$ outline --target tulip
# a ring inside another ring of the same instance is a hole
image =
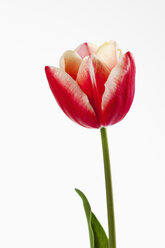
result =
[[[129,52],[122,54],[121,50],[117,48],[116,42],[111,41],[103,44],[102,46],[98,47],[90,43],[83,43],[73,51],[70,50],[65,52],[60,59],[60,68],[46,66],[45,70],[48,81],[53,94],[59,105],[68,117],[77,123],[87,128],[100,128],[104,163],[105,182],[107,207],[108,227],[108,238],[106,235],[104,230],[92,212],[87,199],[81,191],[76,189],[76,191],[80,196],[82,198],[89,228],[89,233],[91,248],[95,247],[116,248],[115,218],[114,215],[113,196],[110,161],[106,126],[115,124],[124,118],[131,106],[134,97],[135,87],[135,64],[132,54]]]
[[[53,94],[57,102],[66,115],[71,119],[81,125],[88,128],[96,128],[105,127],[109,125],[112,125],[122,120],[129,110],[134,97],[135,85],[135,65],[133,57],[129,51],[121,56],[121,50],[117,49],[116,42],[111,41],[103,44],[102,46],[98,47],[90,43],[83,43],[73,51],[71,50],[66,51],[62,56],[60,60],[60,68],[46,66],[45,70],[48,81]]]

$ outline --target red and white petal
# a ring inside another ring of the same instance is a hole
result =
[[[82,59],[87,56],[89,56],[95,53],[97,49],[97,46],[91,43],[86,43],[88,42],[84,43],[83,43],[74,50],[79,54]]]
[[[107,65],[107,67],[111,70],[116,66],[117,62],[117,53],[116,42],[112,41],[108,42],[106,42],[101,46],[97,49],[96,54],[97,58],[99,59]]]
[[[92,94],[92,86],[91,79],[89,71],[89,57],[85,57],[82,62],[79,69],[77,76],[76,81],[85,94],[87,95],[89,99],[91,99],[93,95]]]
[[[105,84],[105,91],[102,98],[102,124],[103,126],[112,125],[122,120],[129,110],[132,103],[134,97],[135,87],[135,65],[133,57],[130,52],[125,53],[127,54],[122,55],[120,59],[118,64],[116,66],[111,72],[109,77],[106,83]]]
[[[99,127],[97,122],[95,113],[92,107],[89,102],[88,98],[85,94],[80,88],[76,81],[70,76],[65,72],[60,69],[53,67],[46,66],[45,69],[46,74],[49,84],[49,85],[56,100],[59,105],[67,116],[74,121],[81,125],[85,127],[92,128],[97,128]]]
[[[60,60],[60,68],[64,70],[66,72],[74,79],[76,79],[80,64],[81,64],[82,60],[80,56],[74,51],[69,50],[65,52],[62,56]]]
[[[101,117],[99,117],[101,109],[101,105],[102,95],[105,89],[104,85],[108,77],[110,72],[108,68],[98,59],[97,60],[96,56],[92,55],[93,56],[84,58],[80,66],[79,71],[77,75],[77,79],[76,80],[80,87],[85,93],[88,97],[91,104],[95,111],[98,118],[98,119]]]

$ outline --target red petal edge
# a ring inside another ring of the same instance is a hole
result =
[[[58,68],[47,66],[45,68],[46,75],[52,92],[57,102],[66,115],[71,119],[84,127],[89,128],[99,128],[96,118],[95,112],[90,104],[87,96],[86,95],[80,88],[76,81],[69,75],[65,72]]]

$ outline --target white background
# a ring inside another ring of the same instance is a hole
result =
[[[51,65],[58,66],[58,62],[61,55],[65,50],[73,49],[82,42],[89,41],[99,45],[108,40],[116,40],[123,52],[130,50],[134,54],[137,68],[136,83],[136,95],[130,111],[123,121],[113,126],[108,128],[108,132],[112,167],[115,207],[117,239],[118,248],[165,248],[164,232],[165,228],[165,127],[164,109],[165,105],[165,38],[164,34],[165,18],[165,5],[163,0],[108,0],[86,0],[82,1],[76,0],[44,0],[37,1],[1,0],[0,7],[0,133],[0,248],[52,248],[56,247],[85,248],[89,247],[89,239],[85,216],[81,200],[74,191],[75,187],[80,188],[88,197],[94,212],[107,231],[103,165],[99,130],[89,130],[75,124],[66,117],[57,105],[49,88],[44,72],[44,65]]]

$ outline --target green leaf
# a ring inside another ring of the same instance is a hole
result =
[[[90,245],[91,248],[108,248],[108,239],[106,234],[103,228],[98,220],[94,214],[91,210],[90,204],[89,203],[86,197],[80,190],[76,189],[75,189],[77,193],[78,193],[81,198],[83,202],[84,208],[86,214],[88,226],[89,231]]]
[[[106,234],[102,226],[92,211],[92,227],[94,235],[94,248],[108,248],[108,239]]]
[[[93,233],[91,221],[92,221],[92,214],[90,205],[86,197],[80,190],[76,189],[75,190],[79,195],[81,198],[83,202],[84,208],[86,215],[88,226],[89,231],[90,245],[91,248],[94,248],[94,233]]]

